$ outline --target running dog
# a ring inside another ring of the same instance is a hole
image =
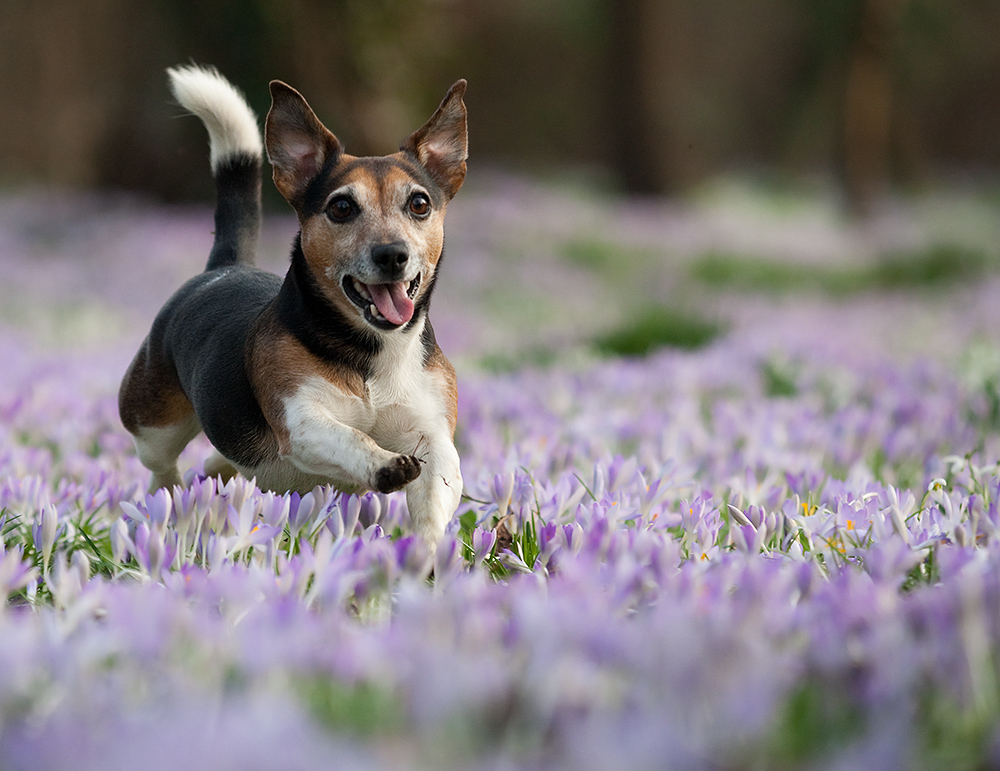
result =
[[[202,430],[216,449],[205,465],[205,474],[227,478],[239,473],[274,492],[305,491],[326,483],[351,492],[404,490],[415,533],[434,543],[442,536],[459,503],[463,485],[454,437],[457,414],[456,374],[437,343],[427,312],[443,252],[445,210],[465,178],[467,153],[466,81],[455,82],[432,117],[404,141],[397,153],[379,157],[350,156],[295,89],[280,81],[270,82],[271,102],[262,143],[256,119],[240,93],[214,69],[189,66],[168,70],[172,91],[179,104],[202,120],[209,134],[211,167],[217,192],[214,241],[204,272],[187,281],[160,310],[121,384],[118,409],[143,465],[152,472],[150,490],[182,484],[176,460],[185,446]],[[264,144],[277,189],[296,211],[300,225],[285,278],[254,267],[261,216],[261,172]]]

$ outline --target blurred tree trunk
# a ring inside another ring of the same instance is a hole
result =
[[[119,91],[116,87],[118,61],[127,47],[129,11],[128,0],[93,0],[84,4],[67,0],[49,0],[43,3],[0,2],[0,69],[5,75],[0,81],[0,101],[5,105],[4,119],[0,125],[0,143],[3,147],[4,174],[14,179],[36,179],[64,185],[85,186],[95,182],[97,161],[93,152],[119,107]]]
[[[877,198],[886,191],[890,179],[893,124],[894,78],[894,57],[902,16],[908,0],[861,0],[858,30],[849,55],[843,113],[843,173],[848,204],[855,213],[864,216],[870,213]]]
[[[610,80],[611,91],[610,98],[616,164],[627,192],[645,194],[672,193],[683,187],[690,179],[680,118],[683,114],[680,102],[684,92],[682,64],[685,59],[682,48],[686,35],[684,0],[622,0],[615,4],[610,14],[613,24],[610,56],[614,75]]]

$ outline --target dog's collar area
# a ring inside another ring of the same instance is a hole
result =
[[[422,280],[422,272],[406,285],[402,282],[383,284],[366,284],[351,276],[345,276],[342,282],[344,293],[353,304],[358,307],[367,323],[380,330],[389,331],[400,328],[411,320],[414,312],[413,299],[419,290]]]

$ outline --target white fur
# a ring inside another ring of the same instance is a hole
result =
[[[240,92],[216,70],[212,68],[192,65],[167,69],[173,95],[182,106],[202,120],[209,132],[211,166],[214,171],[223,160],[237,153],[244,153],[260,158],[263,150],[257,119]]]
[[[463,490],[463,481],[460,468],[460,458],[449,434],[429,435],[427,454],[418,450],[418,456],[425,462],[420,476],[405,487],[407,504],[415,532],[431,542],[438,542],[460,503]]]
[[[193,413],[190,417],[173,426],[157,427],[140,427],[133,437],[138,456],[142,464],[152,472],[150,491],[182,484],[177,462],[178,457],[185,446],[200,432],[201,426]]]
[[[372,489],[377,471],[398,455],[415,455],[422,463],[420,475],[406,486],[408,508],[416,532],[431,541],[439,540],[460,501],[462,486],[459,457],[453,443],[445,403],[435,374],[424,369],[419,328],[406,335],[384,335],[385,347],[377,359],[364,399],[346,393],[334,384],[319,377],[308,378],[284,403],[284,421],[290,435],[290,450],[282,461],[288,465],[283,471],[275,468],[246,470],[261,479],[272,474],[289,475],[281,480],[285,484],[297,473],[356,489]]]
[[[371,422],[362,400],[345,393],[331,383],[318,376],[306,379],[293,395],[285,400],[285,423],[290,436],[290,445],[284,458],[302,472],[322,477],[355,488],[372,488],[377,470],[392,460],[394,454],[380,448],[364,430]]]
[[[377,418],[369,433],[380,446],[390,451],[417,456],[422,462],[421,474],[405,487],[408,508],[415,532],[433,542],[440,538],[459,504],[463,488],[459,456],[452,439],[445,400],[436,374],[424,368],[421,335],[426,320],[422,318],[418,325],[406,335],[390,333],[382,336],[383,349],[375,363],[368,385],[369,400]]]

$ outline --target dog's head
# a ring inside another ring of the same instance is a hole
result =
[[[266,120],[265,139],[276,187],[298,213],[301,229],[301,247],[310,271],[329,300],[357,326],[389,332],[406,326],[430,293],[444,242],[444,215],[447,204],[462,185],[467,167],[467,122],[464,102],[465,80],[456,81],[432,117],[403,142],[398,153],[379,157],[355,157],[344,152],[338,139],[320,122],[303,97],[294,89],[278,80],[270,84],[272,104]]]

